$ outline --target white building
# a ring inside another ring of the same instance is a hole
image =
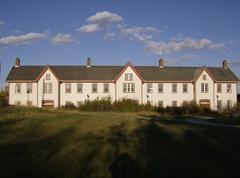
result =
[[[124,66],[92,66],[90,57],[86,61],[86,65],[80,66],[20,66],[20,58],[16,58],[16,64],[12,68],[6,79],[9,85],[9,105],[30,105],[38,107],[60,107],[70,102],[78,106],[86,100],[93,100],[97,98],[110,97],[112,101],[128,98],[137,100],[141,103],[150,103],[154,105],[166,107],[167,106],[179,106],[186,101],[194,101],[198,104],[203,105],[212,109],[217,109],[218,107],[231,106],[235,105],[237,101],[237,85],[238,79],[230,69],[226,60],[223,61],[223,67],[170,67],[164,66],[164,62],[161,58],[159,61],[159,66],[134,66],[129,62]]]

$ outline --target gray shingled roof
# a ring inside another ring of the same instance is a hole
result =
[[[89,67],[83,66],[51,66],[57,77],[61,80],[113,80],[117,77],[120,72],[125,66],[93,66]],[[136,66],[134,67],[143,79],[147,81],[193,81],[200,73],[203,69],[200,67],[165,67],[161,69],[157,66]],[[22,66],[18,67],[13,67],[7,77],[6,81],[23,80],[35,80],[45,67],[46,66]],[[214,67],[208,67],[209,72],[210,72],[216,81],[238,81],[238,79],[235,75],[230,69],[226,69]]]

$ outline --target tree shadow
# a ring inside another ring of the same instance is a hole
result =
[[[240,144],[238,140],[240,135],[240,131],[230,129],[199,126],[171,121],[164,119],[153,119],[157,116],[151,116],[147,119],[140,118],[133,122],[137,127],[133,129],[129,129],[130,122],[124,121],[117,125],[114,125],[108,128],[104,128],[98,132],[93,132],[83,133],[73,126],[67,126],[62,128],[51,134],[44,134],[44,130],[38,130],[37,128],[26,130],[22,140],[18,140],[12,143],[6,144],[0,144],[0,177],[23,177],[46,178],[50,177],[67,178],[132,178],[136,177],[140,178],[190,177],[237,177],[238,167],[240,160]],[[45,135],[41,137],[37,137],[37,135]]]

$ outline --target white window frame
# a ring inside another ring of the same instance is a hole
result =
[[[232,93],[232,84],[227,84],[226,89],[227,93]],[[229,86],[230,86],[230,87],[229,88]]]
[[[164,93],[164,84],[162,83],[160,83],[158,84],[158,93]],[[160,89],[161,87],[161,90],[159,90]]]
[[[177,85],[178,86],[179,85],[175,84],[172,84],[172,93],[177,93],[178,89]],[[174,86],[176,86],[176,91],[174,91]]]
[[[203,81],[207,80],[207,75],[205,74],[202,75],[202,80],[205,80]]]
[[[77,83],[77,93],[83,93],[83,83]]]
[[[46,80],[51,80],[51,75],[50,74],[46,74]]]
[[[96,83],[92,83],[92,93],[98,93],[98,84]]]
[[[123,93],[135,93],[135,83],[123,83]]]
[[[109,93],[109,83],[104,83],[103,86],[103,93]],[[107,90],[106,91],[106,89],[107,89]]]
[[[32,93],[32,89],[33,85],[32,83],[27,83],[26,86],[26,92],[29,93],[27,94]]]
[[[208,83],[201,83],[201,93],[208,93],[209,89]]]
[[[44,83],[43,86],[43,90],[44,94],[51,94],[52,92],[52,83]]]
[[[65,92],[66,94],[70,94],[72,91],[71,92],[72,88],[72,84],[70,83],[65,83]]]
[[[16,83],[15,86],[15,92],[16,94],[20,94],[21,92],[21,83]]]
[[[178,104],[177,100],[173,100],[172,103],[172,107],[177,107],[178,105]]]
[[[133,81],[133,73],[125,73],[125,81]]]
[[[147,93],[153,93],[153,83],[147,83],[146,87]]]
[[[222,93],[222,84],[217,84],[217,93]],[[219,89],[220,89],[220,90],[219,91]]]
[[[158,103],[158,107],[159,107],[163,108],[164,106],[164,101],[163,100],[159,100]]]
[[[182,88],[183,86],[182,90],[183,88],[183,93],[188,93],[188,84],[187,83],[183,83]],[[185,92],[184,88],[185,89],[187,90]],[[186,87],[187,88],[185,88],[185,87]]]

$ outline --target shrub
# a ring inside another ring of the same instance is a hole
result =
[[[112,109],[112,105],[111,100],[108,96],[107,98],[103,98],[101,99],[97,98],[97,99],[92,101],[88,100],[84,100],[86,101],[81,105],[79,106],[79,110],[84,111],[101,111],[99,112],[106,111],[111,111]]]
[[[76,108],[76,106],[72,103],[67,103],[64,107],[64,109],[71,110],[77,109]]]
[[[143,106],[140,105],[137,100],[127,99],[121,99],[123,100],[115,101],[113,104],[113,110],[116,111],[120,111],[129,112],[138,111],[142,110]]]
[[[3,91],[5,90],[0,90],[0,107],[6,106],[8,104],[7,100],[9,99],[7,98],[8,96],[7,92]]]

